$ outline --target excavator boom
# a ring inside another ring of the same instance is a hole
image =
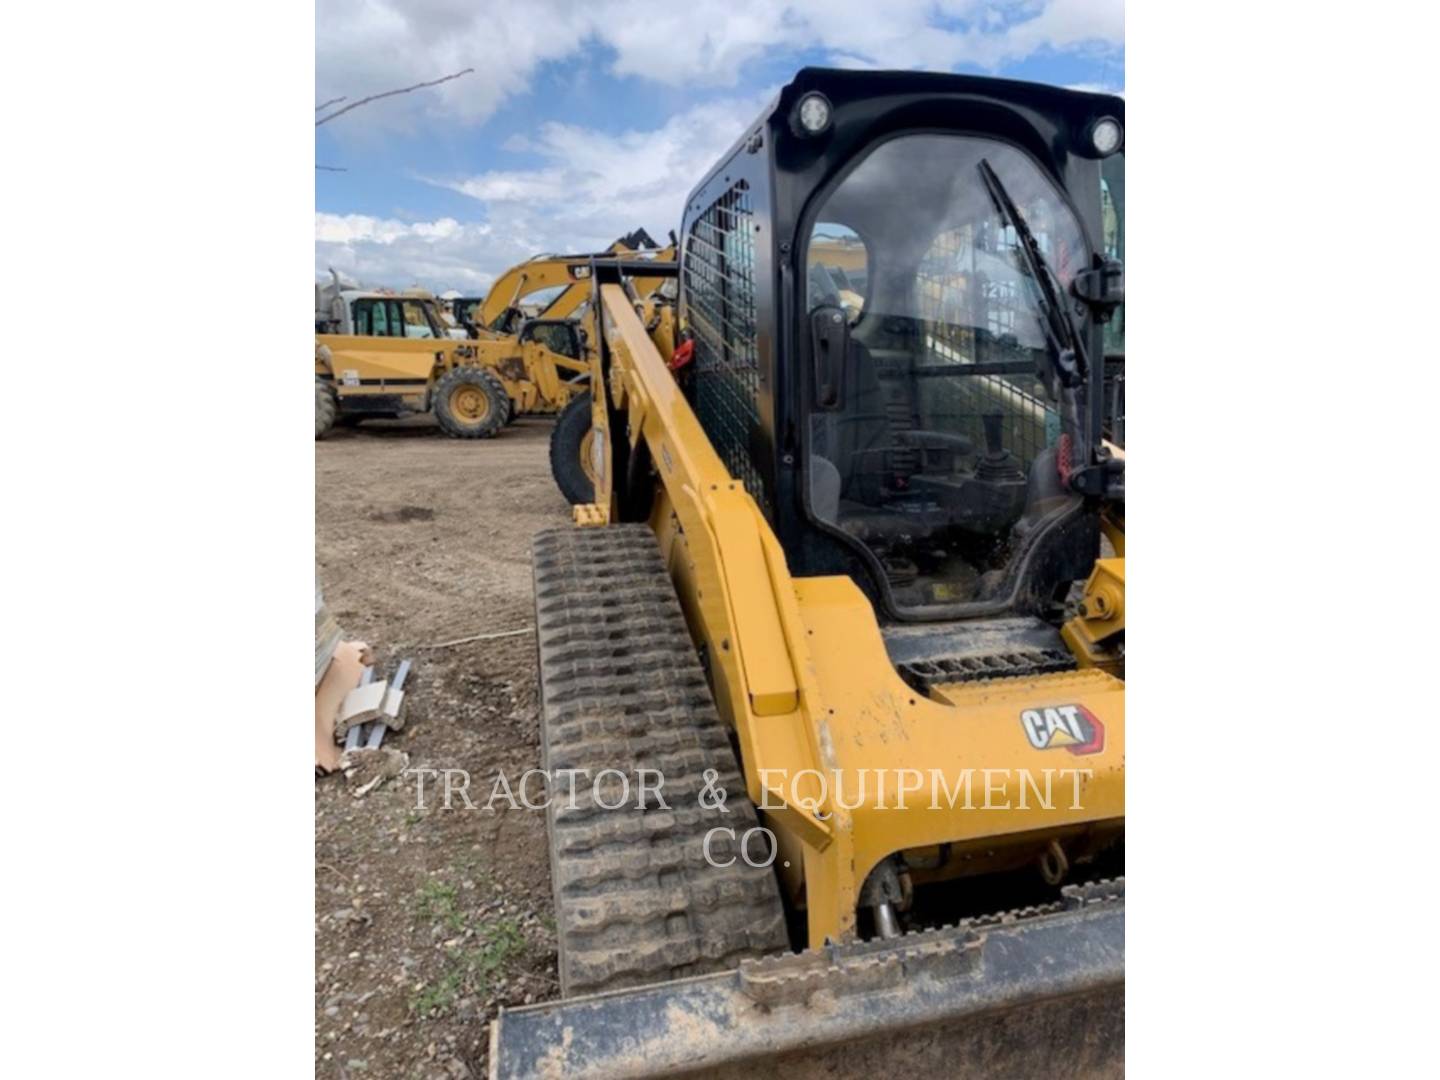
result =
[[[547,320],[570,319],[589,297],[588,266],[593,254],[539,255],[509,269],[496,280],[482,302],[476,306],[471,320],[480,329],[498,332],[513,332],[518,329],[519,318],[514,315],[526,298],[560,289],[535,316]],[[641,254],[626,241],[638,243],[650,240],[641,230],[613,243],[604,254],[618,257]],[[664,248],[652,248],[651,257],[660,262],[672,262],[676,256],[674,244]],[[653,282],[637,281],[637,287],[647,292],[660,283],[657,279]]]

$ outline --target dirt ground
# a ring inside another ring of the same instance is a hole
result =
[[[338,429],[316,446],[317,558],[326,600],[348,638],[366,640],[376,649],[378,675],[388,676],[402,658],[412,657],[404,731],[386,736],[386,744],[408,752],[411,768],[467,769],[472,800],[483,808],[499,770],[513,778],[539,764],[534,639],[530,634],[443,648],[422,647],[467,636],[526,628],[533,624],[529,540],[539,528],[568,521],[569,510],[548,472],[549,420],[522,419],[491,441],[448,439],[424,418]],[[543,812],[466,809],[457,793],[443,810],[439,780],[426,779],[424,810],[418,809],[415,778],[388,781],[361,799],[352,797],[339,774],[315,781],[316,932],[315,1023],[317,1077],[455,1077],[485,1076],[488,1024],[500,1006],[557,996],[554,929]]]

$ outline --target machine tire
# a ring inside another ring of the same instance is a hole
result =
[[[592,430],[591,393],[587,390],[571,399],[561,412],[552,433],[550,443],[550,459],[553,476],[562,493],[572,505],[591,503],[595,497],[595,487],[589,465],[590,434]]]
[[[633,791],[622,809],[609,810],[620,799],[621,783],[597,788],[585,781],[552,793],[547,816],[562,996],[572,996],[731,969],[743,962],[790,948],[776,874],[767,866],[750,866],[740,857],[739,840],[758,823],[724,725],[720,718],[655,538],[645,525],[553,529],[538,534],[532,547],[540,670],[542,764],[552,778],[571,768],[592,779],[608,769],[634,779],[642,768],[661,772],[664,807],[653,802],[654,782],[643,811]],[[712,782],[727,793],[722,808],[708,806],[698,797]],[[706,837],[716,826],[735,831],[710,838],[710,860],[705,857]],[[751,837],[752,858],[759,863],[765,843]]]
[[[321,440],[335,425],[339,411],[338,401],[333,386],[317,377],[315,381],[315,440]]]
[[[441,377],[436,384],[433,410],[438,424],[447,435],[459,438],[491,438],[504,426],[510,407],[510,400],[500,379],[486,368],[466,365],[454,368]]]

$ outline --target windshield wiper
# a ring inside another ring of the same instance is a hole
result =
[[[1033,233],[997,174],[986,159],[982,159],[978,167],[989,194],[997,209],[1015,230],[1024,262],[1041,310],[1041,327],[1052,350],[1054,363],[1061,382],[1071,389],[1078,386],[1088,377],[1089,365],[1082,341],[1055,287],[1059,280],[1049,265]]]

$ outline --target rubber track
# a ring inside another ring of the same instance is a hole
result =
[[[738,856],[731,867],[714,867],[703,856],[704,837],[717,825],[735,830],[736,845],[718,833],[710,846],[718,862],[739,855],[737,839],[758,822],[652,533],[641,524],[597,528],[557,528],[538,534],[533,549],[542,700],[542,749],[545,769],[617,769],[631,777],[630,799],[621,810],[606,810],[583,775],[576,783],[572,808],[567,782],[553,784],[548,820],[562,994],[567,996],[638,985],[736,967],[742,960],[789,948],[783,910],[773,870],[749,868]],[[642,767],[663,772],[665,808],[636,809],[635,778]],[[725,813],[698,805],[706,771],[713,769],[726,792]],[[622,795],[620,780],[600,787],[600,800],[613,805]],[[761,857],[766,845],[752,840],[752,853]]]

